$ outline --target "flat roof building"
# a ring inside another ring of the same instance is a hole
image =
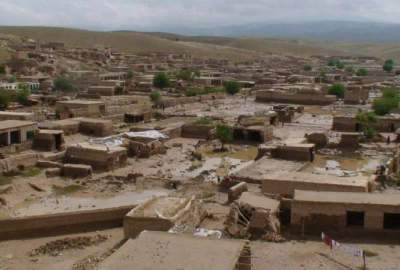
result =
[[[190,236],[171,234],[163,232],[153,232],[145,231],[139,235],[137,239],[128,240],[122,247],[109,257],[99,266],[99,270],[126,270],[130,269],[141,270],[164,270],[168,269],[193,270],[251,270],[251,261],[249,249],[245,241],[233,240],[220,240],[194,237]]]

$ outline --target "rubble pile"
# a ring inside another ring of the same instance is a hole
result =
[[[239,200],[233,202],[231,205],[230,211],[224,224],[225,226],[225,230],[231,237],[243,239],[261,239],[269,241],[277,242],[281,241],[280,232],[280,224],[276,209],[274,208],[262,207],[251,202],[252,199],[257,197],[247,192],[245,192]]]
[[[36,256],[45,255],[54,256],[58,256],[62,255],[61,251],[76,249],[83,249],[87,247],[101,243],[107,240],[108,236],[99,234],[92,237],[87,236],[81,237],[69,238],[69,237],[62,239],[49,242],[33,250],[29,255],[33,257]]]

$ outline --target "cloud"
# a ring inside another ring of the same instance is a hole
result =
[[[400,23],[400,1],[394,0],[262,0],[130,0],[0,0],[0,25],[43,25],[75,27],[106,30],[115,29],[145,29],[152,30],[163,29],[169,26],[177,26],[189,28],[194,27],[198,28],[227,25],[236,25],[257,22],[268,22],[324,20],[358,20],[391,22]]]

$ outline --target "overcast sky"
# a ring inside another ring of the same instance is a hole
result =
[[[0,25],[36,25],[63,26],[103,30],[158,30],[170,26],[192,27],[196,28],[229,25],[237,25],[255,22],[289,22],[317,20],[332,20],[388,22],[400,23],[400,0],[0,0]]]

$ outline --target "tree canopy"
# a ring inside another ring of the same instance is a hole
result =
[[[233,95],[237,94],[240,90],[240,84],[236,81],[227,81],[224,83],[224,87],[227,94]]]
[[[383,66],[383,70],[387,72],[392,72],[394,68],[395,64],[394,60],[393,59],[390,59],[386,60]]]
[[[373,109],[376,114],[381,116],[389,113],[394,109],[395,109],[399,107],[400,100],[399,89],[395,89],[390,88],[383,90],[383,94],[381,98],[375,99],[373,103]]]
[[[170,80],[167,74],[163,72],[161,72],[156,74],[153,80],[153,86],[157,88],[162,89],[170,86]]]
[[[155,104],[157,104],[161,101],[162,97],[160,92],[158,91],[152,91],[154,92],[150,93],[150,97],[151,101]]]
[[[56,90],[59,90],[65,92],[70,92],[74,90],[74,88],[72,84],[67,78],[60,76],[61,77],[57,77],[54,81],[54,86]]]
[[[328,92],[329,94],[337,96],[339,98],[344,98],[344,96],[346,89],[344,85],[339,83],[335,84],[333,84],[328,90]]]
[[[363,131],[364,136],[370,139],[374,137],[376,135],[376,131],[373,127],[372,125],[377,122],[376,115],[374,112],[359,112],[356,116],[356,118],[357,122],[361,124]]]
[[[233,132],[232,128],[226,125],[220,124],[218,124],[216,130],[216,134],[217,138],[221,141],[222,144],[221,149],[222,151],[224,148],[224,144],[228,143],[232,141],[233,141]]]
[[[364,68],[361,68],[357,70],[356,75],[359,76],[367,76],[368,74],[368,70]]]

